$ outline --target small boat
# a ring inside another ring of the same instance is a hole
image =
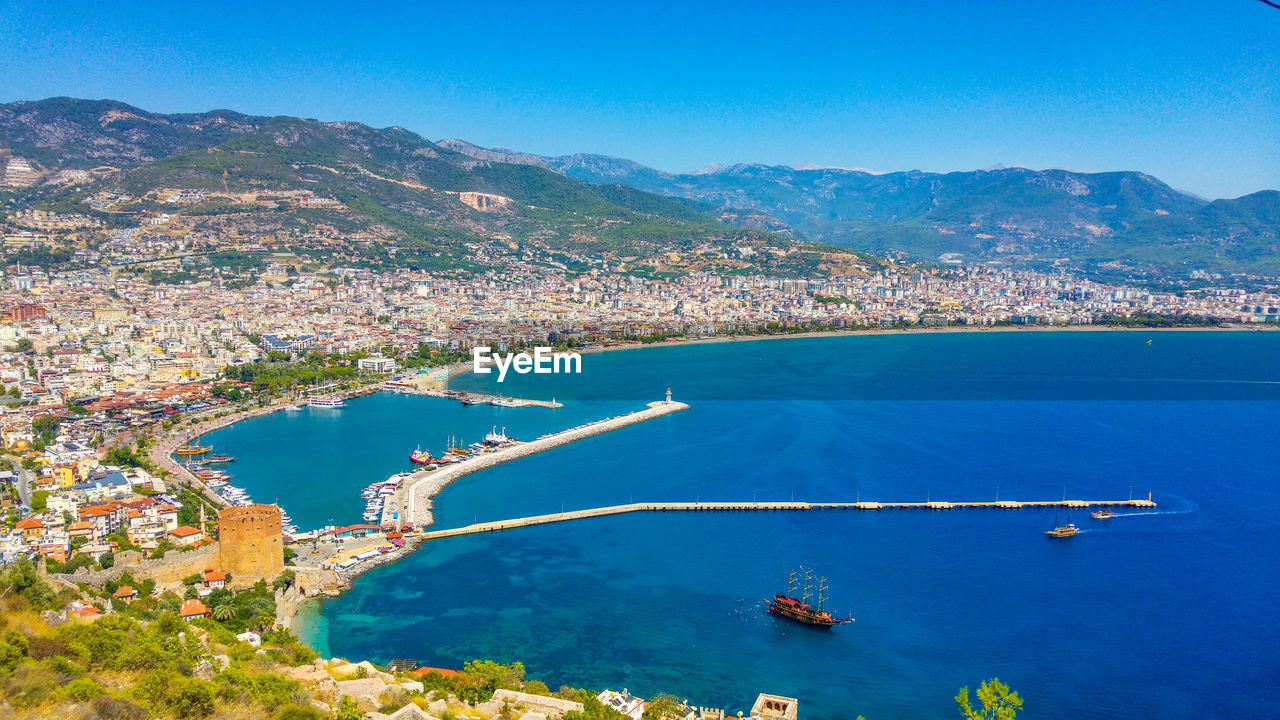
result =
[[[232,456],[220,455],[209,455],[203,459],[204,462],[209,463],[227,463],[232,462],[236,459]]]
[[[1092,517],[1096,519],[1107,519],[1113,517],[1114,513],[1108,509],[1102,509],[1092,513]]]
[[[1071,523],[1069,515],[1066,523],[1059,523],[1055,515],[1055,521],[1054,528],[1045,532],[1046,536],[1057,538],[1063,538],[1072,536],[1078,533],[1078,527]]]

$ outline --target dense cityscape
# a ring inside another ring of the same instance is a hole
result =
[[[1275,431],[1280,411],[1280,199],[1276,1],[1151,7],[1085,0],[1067,9],[932,2],[927,13],[883,3],[653,7],[615,4],[259,4],[250,10],[13,1],[0,10],[0,130],[0,719],[11,720],[1008,720],[1045,717],[1272,718],[1279,701]]]

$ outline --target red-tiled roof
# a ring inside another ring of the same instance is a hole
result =
[[[449,669],[437,668],[423,666],[413,670],[413,675],[420,677],[433,672],[438,673],[445,677],[450,677],[458,675],[458,671]]]
[[[209,608],[198,600],[194,599],[189,599],[184,602],[180,610],[180,617],[190,617],[208,614]]]

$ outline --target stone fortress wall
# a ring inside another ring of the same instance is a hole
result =
[[[218,522],[220,551],[219,556],[219,568],[231,575],[233,581],[268,579],[278,576],[284,570],[282,524],[282,513],[277,505],[255,504],[224,509],[219,514]]]

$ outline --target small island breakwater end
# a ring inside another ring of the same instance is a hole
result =
[[[1148,508],[1157,506],[1148,495],[1148,499],[960,502],[935,501],[886,503],[882,502],[833,502],[821,503],[799,502],[702,502],[634,503],[474,524],[458,528],[417,533],[416,538],[427,540],[498,531],[543,524],[637,512],[690,511],[801,511],[831,509],[862,510],[916,509],[935,510],[960,509],[1010,509],[1050,507],[1059,508],[1083,508],[1105,506],[1122,506]]]
[[[383,389],[393,392],[459,400],[465,405],[486,404],[502,407],[530,407],[559,408],[563,407],[563,403],[556,402],[554,398],[550,401],[492,395],[419,386],[408,383],[393,381],[388,381],[382,385]]]
[[[431,498],[455,479],[483,469],[637,423],[686,409],[689,405],[669,400],[669,391],[667,400],[649,403],[647,409],[590,423],[526,442],[521,442],[436,470],[420,471],[403,487],[407,497],[397,498],[395,505],[405,509],[405,516],[412,526],[419,529],[430,525],[433,520]]]

